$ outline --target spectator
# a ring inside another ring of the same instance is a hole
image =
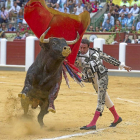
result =
[[[109,8],[109,13],[113,14],[112,13],[114,10],[114,8],[115,7],[111,6]]]
[[[123,7],[121,6],[126,5],[126,7],[130,7],[130,5],[128,1],[127,0],[123,0],[121,1],[119,6]]]
[[[110,21],[111,20],[107,19],[106,22],[103,27],[103,32],[108,31],[112,28],[112,24],[111,26]]]
[[[6,8],[2,7],[1,12],[2,23],[5,22],[3,23],[8,23],[8,12],[4,9]]]
[[[69,13],[69,9],[65,3],[64,2],[63,9],[62,7],[61,12],[64,12],[65,7],[67,9],[67,13]]]
[[[13,28],[12,24],[9,24],[9,29],[8,27],[7,31],[16,31],[14,27]]]
[[[7,0],[0,0],[0,7],[5,7],[5,1]]]
[[[133,44],[137,44],[138,42],[138,38],[137,34],[133,34],[132,40],[131,43]]]
[[[134,27],[133,25],[130,31],[130,33],[134,33],[132,34],[136,33],[135,25]]]
[[[77,8],[76,6],[78,14],[82,13],[83,11],[83,5],[82,7],[80,2],[79,1]]]
[[[83,4],[83,1],[81,0],[74,0],[74,4],[76,8],[77,7],[79,2],[81,2],[82,6],[85,5],[87,3]]]
[[[139,7],[138,9],[137,4],[134,4],[133,9],[132,7],[129,13],[136,14],[138,14],[139,10]]]
[[[87,11],[86,7],[83,7],[83,11]]]
[[[129,34],[127,32],[125,35],[125,38],[123,42],[127,43],[131,43],[131,40],[129,38]]]
[[[67,5],[70,11],[70,13],[72,13],[75,5],[75,1],[73,0],[67,0]],[[78,14],[78,11],[77,12]]]
[[[120,15],[123,14],[125,15],[126,18],[128,13],[129,13],[129,9],[125,6],[127,5],[123,5],[123,7],[119,13]]]
[[[86,0],[82,0],[78,2],[81,2],[83,7],[84,7],[84,5],[91,2],[92,3],[94,1]],[[77,4],[78,4],[78,3],[77,2]]]
[[[64,8],[64,4],[68,3],[67,2],[67,0],[58,0],[57,3],[58,5],[59,3],[60,8]]]
[[[140,19],[136,26],[136,29],[137,31],[140,30]]]
[[[117,18],[116,23],[114,27],[115,31],[116,32],[122,31],[121,30],[121,24],[119,20]]]
[[[23,37],[20,36],[20,32],[18,30],[16,33],[16,37],[13,39],[21,39]]]
[[[67,8],[64,8],[64,13],[67,13],[68,15]]]
[[[6,38],[5,32],[2,31],[0,34],[0,41],[2,38]]]
[[[20,10],[17,17],[17,25],[20,21],[22,24],[24,16],[23,15],[23,10],[21,8]]]
[[[92,11],[92,6],[89,2],[87,5],[87,10],[90,14]]]
[[[53,9],[54,8],[56,7],[56,4],[58,0],[50,0],[50,5]]]
[[[30,30],[29,26],[28,28],[27,25],[28,24],[23,24],[23,28],[20,30],[23,32]]]
[[[2,30],[2,24],[0,22],[0,33]]]
[[[109,0],[108,6],[110,7],[111,6],[115,6],[115,3],[114,5],[113,0]]]
[[[12,17],[17,17],[17,13],[18,14],[20,10],[20,5],[19,7],[15,1],[14,4],[9,10],[9,15],[10,19]]]
[[[127,20],[124,15],[125,14],[121,14],[121,17],[118,18],[119,22],[120,21],[122,28],[124,28],[126,24]]]
[[[89,26],[89,27],[88,31],[93,32],[94,30],[93,31],[93,26]]]
[[[21,39],[25,40],[27,36],[28,37],[29,36],[28,32],[26,32]]]
[[[23,27],[21,22],[19,22],[16,30],[20,32],[23,31]]]
[[[127,26],[127,29],[131,29],[135,22],[135,19],[134,21],[132,17],[131,19],[131,14],[129,12],[128,17],[126,21],[125,26]]]
[[[2,31],[7,31],[6,24],[4,23],[2,23]]]
[[[51,6],[50,0],[46,0],[46,4],[48,7],[52,7]]]
[[[23,3],[24,0],[16,0],[16,2],[18,6],[23,7],[24,6]]]
[[[92,3],[92,13],[97,12],[98,11],[97,7],[97,3],[98,2],[94,1]]]
[[[5,4],[5,8],[8,10],[13,6],[13,1],[11,0],[7,0]]]
[[[77,9],[78,8],[74,7],[72,14],[77,15],[78,15]]]
[[[60,11],[58,12],[61,12],[61,8],[60,8],[58,3],[56,3],[56,8],[53,9]]]
[[[140,1],[138,0],[134,0],[131,2],[131,6],[134,6],[134,4],[137,4],[138,7],[140,7]]]
[[[116,19],[118,19],[119,15],[119,13],[121,10],[117,4],[114,8],[114,11],[112,11],[111,16],[112,16]]]
[[[114,17],[110,15],[112,14],[108,13],[107,16],[108,17],[105,17],[102,25],[103,27],[107,19],[111,20],[110,21],[110,23],[113,27],[114,25]]]
[[[96,27],[95,30],[95,32],[100,32],[99,27]]]

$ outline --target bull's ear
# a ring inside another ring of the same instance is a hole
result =
[[[45,50],[49,50],[50,48],[50,47],[49,43],[42,43],[40,42],[39,44],[41,48]]]

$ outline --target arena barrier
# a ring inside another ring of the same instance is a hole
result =
[[[41,49],[41,48],[39,45],[39,41],[36,37],[32,36],[28,37],[27,36],[26,40],[20,40],[8,41],[5,39],[1,39],[0,48],[0,70],[5,70],[12,71],[10,70],[19,71],[27,71],[29,67],[34,61]],[[94,41],[94,43],[90,43],[90,47],[98,48],[104,52],[114,57],[122,62],[122,63],[132,67],[132,72],[128,73],[127,72],[123,70],[119,70],[118,67],[113,66],[105,62],[103,62],[105,66],[109,69],[109,74],[113,75],[128,76],[135,76],[140,77],[140,45],[138,44],[132,44],[120,43],[112,45],[109,45],[105,44],[105,39],[100,38],[96,38]]]

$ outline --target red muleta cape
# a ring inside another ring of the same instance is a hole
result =
[[[46,4],[44,0],[31,0],[25,5],[24,12],[24,17],[31,29],[38,38],[46,31],[48,27],[51,27],[46,36],[44,37],[47,38],[52,37],[63,38],[68,41],[75,40],[77,36],[77,32],[79,33],[80,37],[80,38],[76,44],[72,45],[70,45],[72,51],[70,55],[67,58],[68,62],[73,65],[75,61],[79,48],[82,37],[90,22],[90,14],[86,11],[85,11],[79,15],[75,15],[63,13],[53,9],[46,6]]]

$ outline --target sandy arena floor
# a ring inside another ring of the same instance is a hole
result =
[[[67,87],[64,80],[63,80],[59,94],[59,95],[55,102],[57,114],[50,113],[44,117],[44,122],[46,126],[41,130],[36,118],[39,112],[39,107],[35,111],[30,108],[29,112],[30,116],[26,120],[22,117],[23,111],[20,104],[20,99],[16,96],[22,89],[26,73],[24,72],[4,72],[0,71],[0,133],[0,140],[33,140],[47,138],[52,138],[65,135],[88,132],[79,130],[80,127],[89,123],[93,116],[96,108],[97,100],[97,96],[91,84],[85,84],[85,88],[82,88],[77,84],[70,79],[70,83],[71,89]],[[117,111],[124,121],[115,128],[110,128],[108,127],[113,120],[113,117],[109,110],[105,107],[104,112],[102,117],[100,117],[97,123],[97,128],[98,132],[82,136],[69,138],[71,140],[134,140],[140,140],[140,78],[122,77],[114,77],[110,76],[109,81],[108,92],[111,98],[115,105]],[[104,130],[100,129],[104,128]]]

